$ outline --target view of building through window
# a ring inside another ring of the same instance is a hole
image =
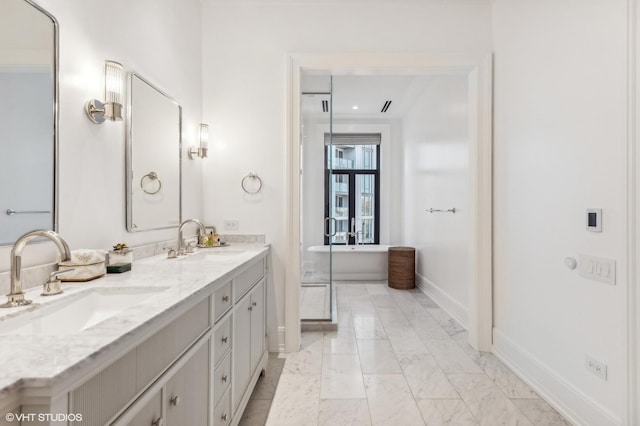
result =
[[[325,196],[325,202],[327,217],[335,218],[334,225],[335,235],[325,238],[325,244],[329,243],[329,237],[333,244],[379,244],[379,189],[377,184],[379,177],[379,145],[380,135],[346,135],[333,135],[330,139],[331,143],[327,144],[325,158],[326,165]],[[331,136],[326,134],[325,140]]]

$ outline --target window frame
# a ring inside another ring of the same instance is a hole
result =
[[[348,216],[347,232],[350,232],[350,219],[356,217],[356,176],[361,175],[373,175],[375,183],[374,193],[374,239],[372,243],[362,243],[365,245],[378,245],[380,242],[379,238],[380,234],[380,189],[381,185],[380,180],[380,144],[375,144],[376,169],[337,169],[329,170],[329,145],[326,145],[324,151],[324,170],[325,174],[324,185],[324,190],[325,218],[330,217],[330,182],[331,176],[343,175],[348,177],[348,192],[349,196],[348,209]],[[356,245],[356,237],[349,235],[346,243],[331,243],[333,245]],[[324,241],[324,245],[330,245],[330,240],[333,237],[328,237],[325,232]]]

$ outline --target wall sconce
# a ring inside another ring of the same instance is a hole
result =
[[[104,102],[94,99],[90,100],[86,106],[86,111],[89,118],[93,123],[99,124],[103,123],[106,119],[113,121],[119,121],[123,119],[123,107],[122,103],[123,91],[123,66],[119,63],[112,61],[105,61],[105,85]]]
[[[201,123],[200,126],[200,147],[191,146],[188,150],[188,154],[190,159],[195,159],[196,157],[203,158],[207,158],[208,144],[208,125]]]

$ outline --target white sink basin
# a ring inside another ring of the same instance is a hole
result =
[[[0,335],[48,335],[73,334],[89,328],[117,314],[130,307],[146,301],[155,294],[167,289],[169,287],[145,288],[111,288],[105,287],[89,289],[56,302],[37,307],[33,310],[0,322]]]

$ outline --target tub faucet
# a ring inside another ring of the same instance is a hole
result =
[[[206,230],[203,224],[199,220],[195,219],[187,219],[181,223],[179,227],[178,236],[178,247],[177,254],[178,256],[186,254],[186,246],[184,242],[183,235],[183,230],[186,224],[191,222],[196,224],[199,226],[200,234],[202,235],[206,235]]]
[[[21,276],[22,268],[21,262],[22,256],[22,252],[27,244],[34,238],[43,237],[47,238],[55,244],[59,251],[61,257],[60,261],[64,261],[69,260],[71,256],[69,248],[65,240],[60,235],[53,231],[47,230],[33,230],[21,236],[14,245],[11,252],[10,279],[10,292],[7,296],[7,302],[1,305],[0,308],[5,308],[21,306],[30,304],[33,302],[24,298],[24,294],[22,290]]]

